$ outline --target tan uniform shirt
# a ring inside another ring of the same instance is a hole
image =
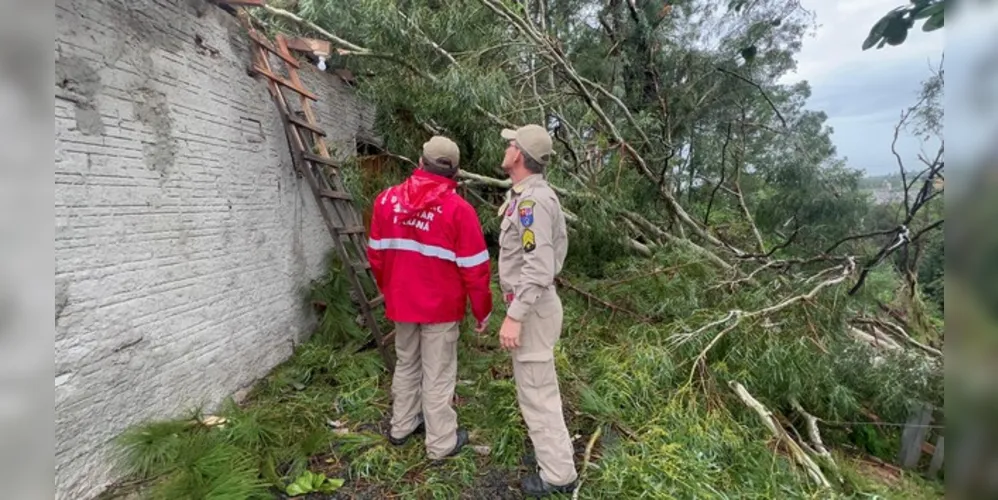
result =
[[[510,300],[506,315],[517,321],[523,321],[543,292],[553,288],[555,278],[561,271],[568,247],[566,223],[558,197],[541,174],[533,174],[517,183],[507,194],[507,200],[500,209],[499,214],[503,217],[499,241],[500,249],[498,260],[500,286],[505,296]]]

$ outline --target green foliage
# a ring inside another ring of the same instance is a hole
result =
[[[327,272],[320,279],[314,280],[309,284],[306,294],[306,306],[310,309],[317,306],[323,309],[316,334],[322,336],[324,341],[336,344],[354,344],[366,342],[367,333],[355,321],[356,310],[349,300],[343,300],[353,292],[347,277],[342,271],[343,265],[334,252],[330,252],[325,259]]]
[[[347,295],[335,295],[331,289],[326,289],[327,305],[317,333],[306,343],[298,347],[294,356],[259,382],[242,407],[229,400],[216,411],[225,423],[214,425],[201,424],[200,415],[174,421],[152,422],[131,428],[116,440],[118,464],[127,475],[150,483],[144,494],[149,498],[272,498],[271,488],[282,489],[305,472],[311,456],[330,453],[339,436],[328,425],[332,416],[360,425],[378,422],[388,397],[383,388],[384,368],[376,352],[366,351],[359,353],[341,340],[354,338],[354,314]],[[325,276],[323,283],[336,283],[336,276]]]
[[[315,473],[306,470],[293,482],[287,486],[286,490],[287,494],[293,497],[303,495],[314,492],[325,493],[331,493],[342,487],[345,481],[340,478],[327,478],[323,473]]]
[[[726,389],[727,380],[738,380],[773,411],[791,417],[789,401],[796,398],[807,410],[830,422],[865,422],[870,411],[887,421],[903,421],[910,401],[942,402],[943,378],[919,357],[896,355],[874,363],[874,353],[845,336],[843,320],[864,298],[850,298],[838,289],[771,318],[774,324],[748,321],[714,347],[703,370],[687,385],[692,360],[713,335],[705,335],[677,348],[669,337],[716,318],[717,310],[759,308],[779,297],[798,294],[802,290],[773,286],[709,291],[717,279],[714,269],[693,255],[679,249],[659,251],[650,261],[622,257],[606,265],[604,279],[589,279],[569,273],[567,279],[620,305],[648,312],[657,303],[658,321],[650,323],[609,311],[566,289],[560,290],[565,312],[564,327],[555,355],[570,433],[585,441],[598,426],[603,428],[581,498],[731,498],[812,498],[820,494],[801,471],[783,455],[775,452],[756,416]],[[508,352],[499,349],[495,333],[481,337],[465,330],[460,339],[456,407],[461,425],[471,430],[472,444],[490,446],[489,456],[479,457],[469,449],[436,468],[428,464],[419,438],[399,448],[390,446],[382,433],[389,414],[389,379],[374,348],[360,351],[331,340],[338,336],[317,334],[296,349],[294,356],[261,381],[242,407],[229,402],[217,412],[226,422],[210,427],[191,419],[149,423],[130,430],[120,440],[122,463],[132,478],[150,481],[144,495],[150,498],[268,498],[276,488],[294,495],[337,487],[344,494],[375,491],[377,497],[454,498],[467,491],[485,498],[496,494],[480,478],[514,476],[531,445],[520,415]],[[871,425],[822,426],[824,441],[833,448],[847,444],[888,460],[896,453],[899,432]],[[928,497],[935,485],[915,482],[886,486],[849,469],[853,493],[893,491],[895,496]],[[894,285],[890,279],[871,278],[866,292],[877,296]],[[497,318],[504,312],[496,288]],[[838,457],[841,466],[850,467],[850,457]],[[331,303],[326,314],[342,314]]]
[[[871,29],[867,37],[862,44],[862,49],[866,50],[876,45],[879,50],[886,44],[893,46],[901,45],[907,39],[908,33],[918,20],[922,20],[922,31],[929,32],[934,31],[943,27],[947,0],[911,0],[909,5],[900,6],[885,14]]]

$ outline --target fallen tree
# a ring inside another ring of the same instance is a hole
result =
[[[666,345],[670,359],[684,368],[680,388],[702,388],[693,400],[708,407],[732,395],[718,389],[717,379],[752,386],[755,397],[736,384],[736,397],[764,417],[766,405],[802,415],[810,441],[791,449],[816,485],[830,486],[808,453],[828,468],[835,463],[818,433],[813,414],[857,414],[870,398],[884,396],[877,408],[900,419],[906,401],[939,397],[935,364],[923,360],[939,358],[942,328],[920,302],[923,256],[939,233],[944,166],[942,146],[919,172],[910,172],[896,151],[904,199],[889,208],[873,207],[859,187],[860,176],[835,155],[823,114],[803,108],[809,92],[806,82],[790,85],[778,82],[794,65],[794,54],[811,21],[796,1],[767,0],[730,11],[723,1],[700,0],[677,5],[619,0],[462,1],[450,4],[365,0],[344,4],[315,0],[273,3],[252,13],[265,28],[326,39],[337,48],[328,63],[360,75],[358,89],[377,106],[376,126],[384,141],[382,154],[403,165],[395,181],[414,165],[408,156],[431,134],[446,133],[462,146],[461,188],[479,209],[487,233],[495,236],[495,211],[510,184],[496,167],[504,147],[498,129],[532,122],[548,126],[559,152],[547,176],[561,197],[573,234],[563,285],[588,305],[580,322],[596,321],[589,307],[623,318],[650,353]],[[919,102],[904,113],[894,140],[906,124],[920,123],[924,134],[938,119],[931,80]],[[617,423],[622,418],[595,398],[590,415]],[[918,384],[897,388],[896,374],[917,374]],[[763,424],[782,440],[790,434],[766,416]],[[878,301],[901,290],[905,301],[893,301],[885,312]],[[652,268],[682,270],[674,273],[648,272]]]

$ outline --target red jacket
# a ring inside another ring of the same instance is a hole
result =
[[[367,255],[379,287],[384,295],[387,318],[395,322],[437,323],[463,320],[469,298],[473,315],[478,322],[486,320],[492,309],[489,255],[477,214],[471,205],[456,193],[456,181],[418,169],[405,181],[382,192],[375,198],[370,228]]]

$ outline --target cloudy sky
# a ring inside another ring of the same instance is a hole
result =
[[[808,107],[825,111],[829,117],[828,123],[834,130],[833,138],[840,156],[848,158],[850,167],[866,170],[870,174],[881,174],[896,171],[896,163],[890,151],[893,128],[902,109],[914,103],[922,80],[930,75],[930,68],[937,67],[942,58],[945,29],[925,34],[917,25],[902,46],[862,51],[861,45],[871,27],[888,11],[902,4],[906,0],[801,0],[803,6],[815,13],[818,27],[814,36],[806,38],[798,60],[798,72],[783,81],[806,79],[811,84],[813,93]],[[911,138],[900,143],[907,155],[919,152],[918,143]]]
[[[947,137],[955,139],[947,149],[952,164],[953,153],[968,154],[985,146],[998,128],[996,109],[981,104],[995,104],[998,88],[998,51],[990,50],[998,46],[998,6],[993,1],[990,7],[973,6],[947,17],[946,28],[930,33],[922,32],[920,23],[912,30],[902,46],[862,51],[860,47],[870,28],[888,11],[903,4],[907,0],[801,0],[802,6],[815,13],[818,27],[815,35],[805,39],[797,73],[783,81],[807,79],[814,90],[808,106],[827,112],[839,155],[848,158],[850,166],[862,169],[873,175],[896,171],[896,162],[889,149],[894,128],[902,109],[914,103],[922,80],[930,76],[930,67],[937,67],[946,48],[946,89],[945,96]],[[902,137],[898,144],[903,156],[914,161],[921,145],[912,137]],[[991,51],[993,64],[973,65],[986,57]],[[980,96],[984,86],[991,92],[973,102],[968,96]],[[989,78],[985,78],[980,71],[981,67],[991,69]]]

